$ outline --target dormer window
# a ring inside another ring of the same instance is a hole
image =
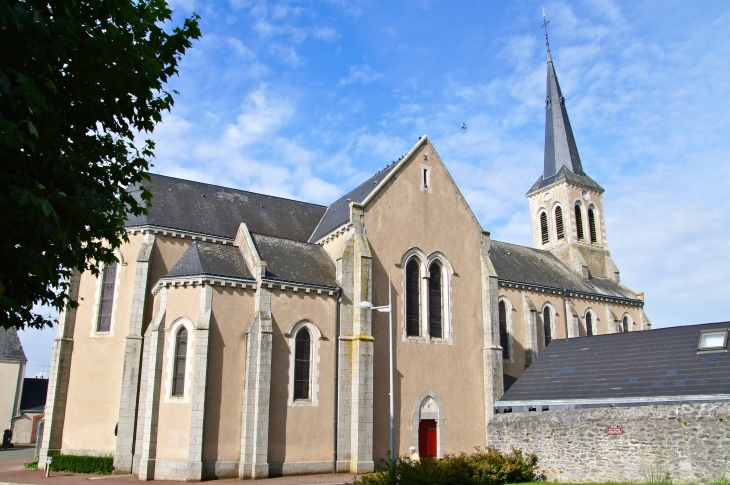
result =
[[[728,341],[728,328],[723,330],[715,331],[709,331],[701,332],[698,348],[699,351],[718,350],[726,350]]]

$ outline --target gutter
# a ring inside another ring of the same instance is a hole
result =
[[[530,408],[545,408],[574,409],[596,407],[617,407],[639,405],[680,404],[687,403],[710,402],[726,402],[730,401],[730,394],[717,394],[715,395],[673,396],[639,397],[618,398],[609,400],[593,399],[553,400],[529,401],[507,401],[499,402],[494,405],[495,414],[499,414],[503,413],[508,409],[512,412],[528,412]]]
[[[338,287],[337,290],[336,304],[335,327],[334,352],[334,396],[333,425],[333,473],[337,473],[338,430],[339,391],[339,359],[340,325],[340,318],[341,298],[342,288]]]

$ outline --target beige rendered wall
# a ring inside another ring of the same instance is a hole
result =
[[[19,373],[21,372],[22,362],[18,361],[0,361],[0,425],[5,429],[10,428],[12,419],[15,414],[16,399],[18,391],[19,379]]]
[[[142,238],[141,234],[129,235],[129,242],[119,248],[123,260],[117,269],[117,281],[111,330],[108,334],[96,333],[99,287],[98,278],[87,271],[81,275],[79,290],[79,305],[76,315],[73,350],[66,411],[63,433],[62,452],[112,453],[115,449],[116,439],[114,432],[118,417],[126,336],[128,331],[136,261]]]
[[[210,324],[205,416],[203,455],[203,461],[238,461],[240,454],[241,423],[243,380],[245,373],[246,331],[254,310],[254,290],[250,288],[243,289],[239,288],[222,287],[215,285],[213,289],[212,312]]]
[[[336,297],[325,294],[317,295],[316,290],[307,293],[301,288],[296,293],[290,290],[274,291],[271,301],[273,328],[271,395],[269,431],[269,462],[279,462],[328,461],[332,459],[333,448],[334,370]],[[312,341],[318,348],[316,405],[299,403],[289,404],[290,363],[292,358],[290,347],[291,340],[283,335],[289,334],[294,326],[303,320],[307,320],[316,326],[326,340]]]
[[[191,416],[191,391],[193,375],[197,371],[194,367],[194,345],[195,333],[194,328],[198,320],[200,305],[200,286],[169,287],[164,326],[165,330],[163,350],[161,380],[158,426],[157,431],[157,459],[165,459],[188,460]],[[172,379],[174,352],[174,341],[175,335],[171,330],[175,323],[182,319],[187,320],[188,336],[188,348],[187,352],[185,388],[183,397],[172,397]]]
[[[149,272],[149,282],[148,286],[150,289],[164,276],[170,271],[192,244],[192,239],[188,238],[182,238],[157,234],[155,238],[155,243],[151,257]],[[143,327],[143,334],[147,326],[152,320],[152,305],[148,304],[145,309],[145,315]]]
[[[481,230],[431,145],[422,145],[383,190],[365,207],[364,224],[372,253],[373,297],[374,305],[385,305],[388,300],[388,275],[392,277],[395,356],[396,451],[402,456],[415,439],[413,414],[418,396],[427,389],[436,392],[443,402],[446,418],[444,426],[445,453],[469,452],[485,443],[484,392],[482,355],[483,329],[481,301],[482,279],[480,260]],[[458,275],[451,278],[451,315],[453,344],[419,343],[404,340],[403,268],[398,268],[404,253],[416,246],[426,254],[441,250]],[[389,410],[388,313],[374,312],[372,325],[374,339],[374,460],[385,458],[389,446]],[[431,167],[431,192],[421,189],[422,163]]]

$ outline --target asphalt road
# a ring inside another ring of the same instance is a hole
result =
[[[21,459],[27,459],[28,461],[32,461],[34,457],[35,451],[35,446],[15,446],[17,447],[5,449],[0,449],[0,463],[7,461]]]

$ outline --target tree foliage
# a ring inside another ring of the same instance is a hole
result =
[[[97,275],[101,264],[114,261],[113,251],[127,239],[123,226],[127,214],[140,215],[146,210],[152,195],[143,187],[133,193],[124,189],[142,183],[153,156],[154,144],[149,140],[135,144],[135,134],[151,132],[165,111],[171,109],[175,92],[165,91],[166,82],[177,72],[182,55],[200,35],[197,14],[184,20],[182,26],[165,29],[172,13],[165,0],[0,0],[0,325],[6,328],[41,327],[53,325],[48,318],[32,310],[37,303],[61,309],[78,304],[67,296],[72,272],[90,270]]]

